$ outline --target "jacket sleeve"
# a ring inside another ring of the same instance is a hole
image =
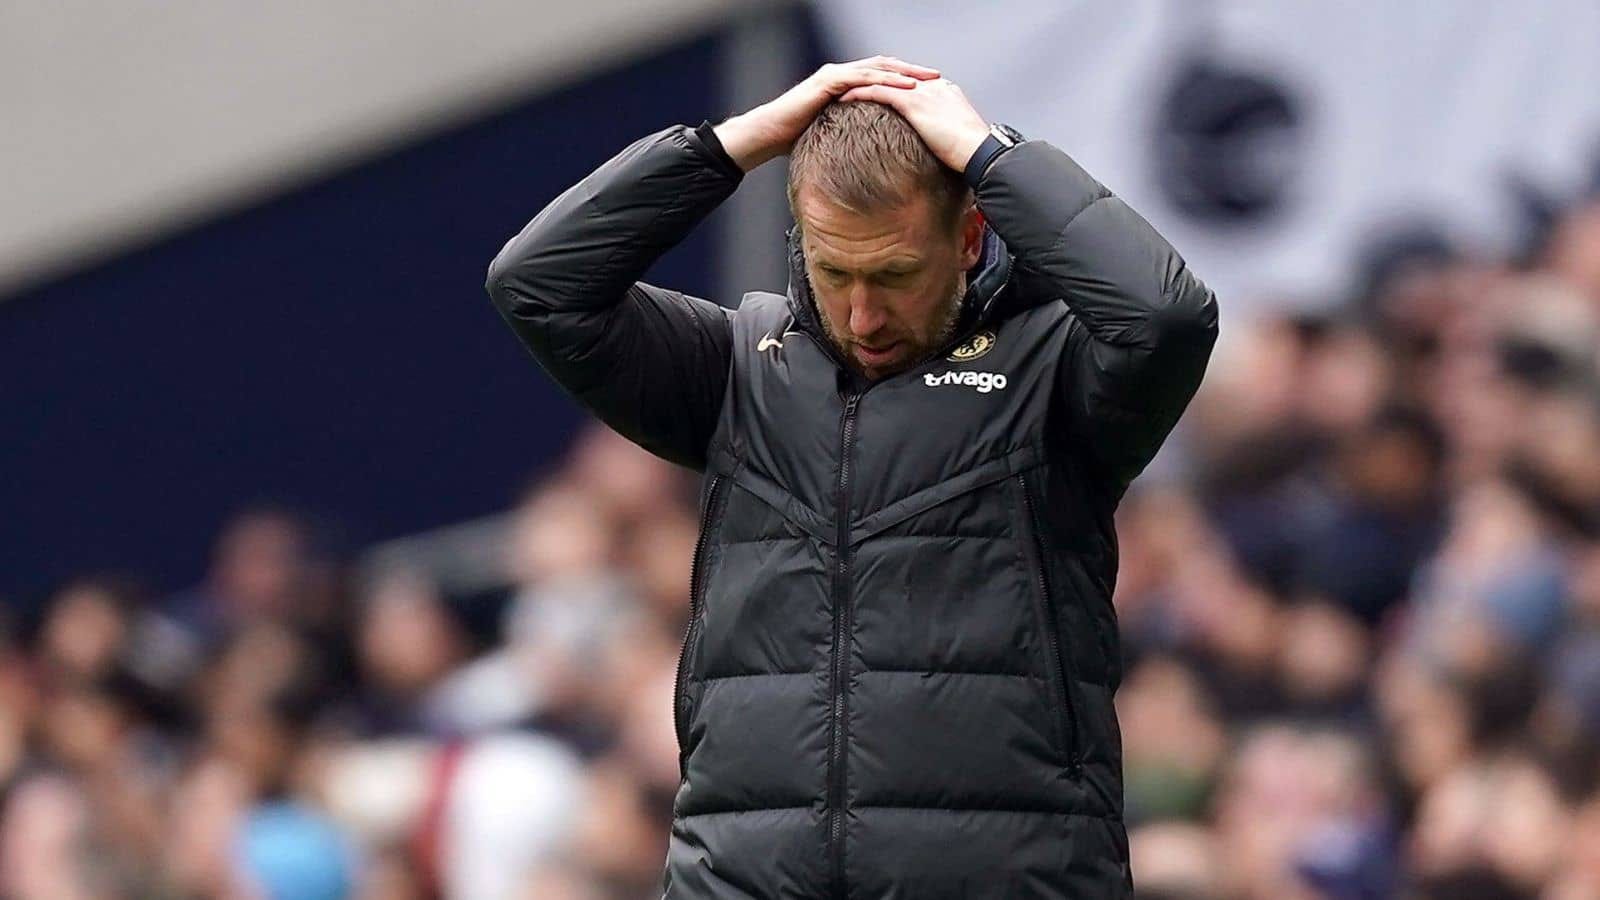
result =
[[[486,288],[496,308],[537,361],[562,388],[615,430],[661,457],[698,469],[704,468],[707,445],[716,425],[731,362],[731,312],[711,302],[636,281],[657,258],[677,243],[737,188],[743,174],[705,123],[696,130],[679,124],[638,140],[550,203],[502,249],[489,267]]]
[[[1197,390],[1219,332],[1215,295],[1189,271],[1181,256],[1148,223],[1055,146],[1038,140],[1023,142],[995,159],[977,181],[977,205],[1017,259],[1019,290],[1066,302],[1074,318],[1059,369],[1054,416],[1073,446],[1081,447],[1120,492],[1147,466]]]

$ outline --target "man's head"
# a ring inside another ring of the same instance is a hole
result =
[[[940,163],[905,118],[886,106],[871,102],[830,103],[798,139],[790,155],[788,192],[791,209],[800,228],[806,268],[822,323],[841,355],[870,379],[878,379],[914,366],[952,338],[966,286],[965,272],[979,261],[983,224],[960,174]]]

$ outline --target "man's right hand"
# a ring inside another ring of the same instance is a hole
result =
[[[913,87],[917,81],[940,78],[938,70],[905,62],[892,57],[878,56],[853,62],[825,64],[810,76],[778,97],[747,112],[734,116],[713,128],[730,157],[746,172],[771,159],[788,153],[800,135],[826,105],[853,88],[879,84],[903,88]]]

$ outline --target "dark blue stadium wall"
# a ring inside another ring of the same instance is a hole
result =
[[[544,203],[633,139],[676,122],[693,124],[722,112],[716,75],[719,39],[712,36],[545,96],[92,268],[0,302],[0,597],[23,607],[68,574],[104,569],[138,572],[165,589],[198,577],[216,528],[229,512],[255,500],[285,500],[340,522],[353,545],[506,508],[529,477],[561,454],[581,415],[544,377],[502,324],[481,288],[488,261]],[[649,279],[704,295],[711,289],[715,235],[705,227],[660,262]]]

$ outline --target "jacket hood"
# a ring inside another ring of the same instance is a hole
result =
[[[978,328],[1004,319],[1026,308],[1015,290],[1007,288],[1012,279],[1016,264],[997,232],[985,221],[979,262],[968,271],[968,287],[963,299],[959,322],[951,347],[957,346]],[[789,276],[787,294],[790,313],[797,327],[805,331],[839,361],[823,327],[806,271],[799,224],[791,226],[787,233]]]

